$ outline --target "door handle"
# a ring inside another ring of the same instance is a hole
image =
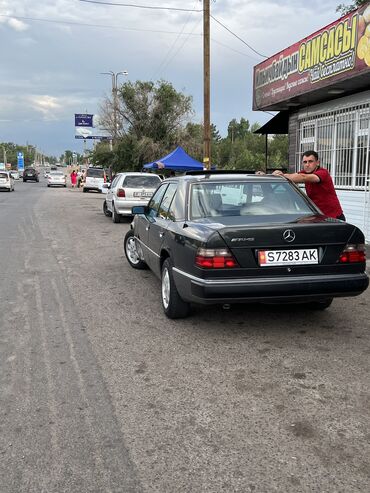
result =
[[[145,227],[147,228],[145,228],[147,232],[150,228],[149,224],[148,226]]]
[[[162,238],[164,235],[164,231],[162,231],[159,233],[159,237]]]

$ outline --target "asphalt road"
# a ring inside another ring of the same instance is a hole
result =
[[[161,313],[159,283],[149,271],[131,270],[123,256],[122,239],[130,223],[114,224],[102,214],[103,195],[68,189],[48,189],[44,183],[16,183],[16,193],[0,193],[0,493],[171,492],[370,492],[370,316],[369,291],[357,298],[335,300],[327,312],[313,312],[303,307],[237,306],[226,312],[218,307],[196,308],[188,320],[170,321]]]

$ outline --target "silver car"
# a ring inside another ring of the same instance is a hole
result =
[[[132,216],[132,207],[137,206],[147,205],[152,195],[162,181],[159,176],[152,173],[130,172],[118,173],[113,180],[107,192],[103,207],[104,214],[112,219],[116,223],[120,222],[122,216]]]
[[[0,170],[0,189],[9,191],[14,191],[14,180],[12,175],[10,171],[4,170]]]
[[[52,171],[48,174],[47,181],[47,185],[48,187],[55,186],[61,186],[66,187],[66,178],[63,172],[57,171]]]

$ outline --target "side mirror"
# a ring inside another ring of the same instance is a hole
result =
[[[132,214],[135,215],[143,215],[147,213],[148,209],[148,207],[146,206],[135,206],[133,207],[132,208]]]

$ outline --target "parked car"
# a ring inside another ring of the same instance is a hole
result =
[[[117,223],[120,222],[122,216],[132,216],[132,207],[139,205],[147,205],[156,188],[161,184],[161,180],[158,175],[152,173],[130,172],[117,174],[108,189],[106,198],[103,204],[103,210],[105,215],[112,218],[113,222]]]
[[[63,172],[59,171],[50,171],[47,178],[47,186],[50,187],[55,186],[59,186],[66,187],[66,177]]]
[[[87,192],[93,190],[97,191],[101,193],[103,184],[106,183],[107,179],[106,173],[103,168],[93,167],[89,167],[86,171],[84,178],[83,185],[83,192]]]
[[[19,170],[10,170],[11,176],[12,176],[14,180],[18,180],[20,179],[20,175],[18,171]]]
[[[6,170],[0,170],[0,189],[10,191],[8,192],[14,191],[14,179],[11,172]]]
[[[366,271],[366,253],[363,233],[354,225],[324,216],[300,189],[283,177],[240,174],[201,173],[166,179],[155,192],[147,206],[133,207],[134,220],[124,240],[124,251],[129,264],[136,269],[150,268],[161,280],[161,295],[164,312],[170,318],[184,317],[189,313],[190,303],[211,304],[224,304],[258,302],[276,303],[303,302],[314,308],[326,309],[335,297],[360,295],[368,286],[369,280]]]
[[[25,169],[23,173],[23,182],[30,181],[40,182],[39,181],[39,177],[37,172],[35,168],[25,168]]]

